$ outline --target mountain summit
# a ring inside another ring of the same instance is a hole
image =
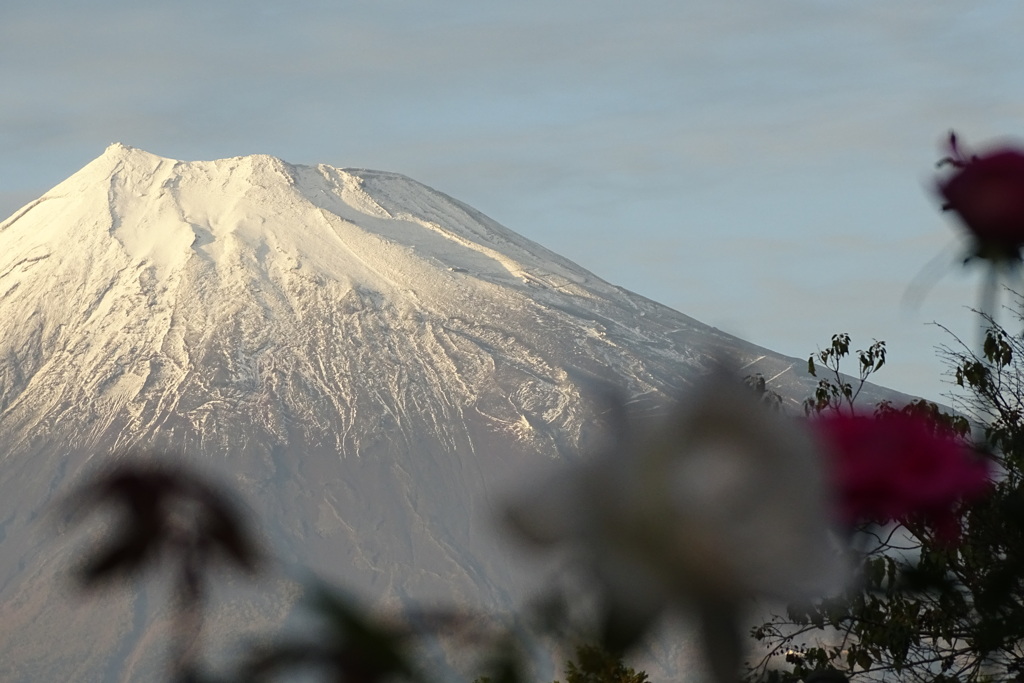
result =
[[[0,225],[0,431],[6,448],[0,466],[0,624],[0,677],[4,680],[140,680],[161,660],[158,586],[81,604],[69,600],[64,576],[82,545],[78,536],[49,533],[46,510],[98,463],[131,449],[162,449],[217,472],[243,494],[283,562],[305,565],[391,605],[436,598],[497,609],[511,606],[526,583],[492,532],[490,508],[505,477],[553,458],[575,457],[602,435],[595,420],[594,387],[613,385],[640,406],[661,407],[717,355],[727,353],[769,377],[785,373],[794,363],[606,282],[443,194],[396,173],[295,165],[261,155],[184,163],[118,144]],[[281,623],[294,599],[294,585],[283,580],[279,597],[228,597],[211,627],[225,633],[270,628]]]

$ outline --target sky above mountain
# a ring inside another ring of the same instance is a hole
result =
[[[963,247],[952,224],[940,214],[930,188],[942,138],[953,127],[971,144],[1024,133],[1024,46],[1018,38],[1024,6],[1012,0],[967,7],[954,1],[837,3],[803,0],[739,4],[704,0],[631,3],[597,1],[523,2],[265,0],[161,3],[114,0],[39,0],[5,6],[0,17],[0,213],[7,216],[95,158],[114,140],[177,159],[212,159],[264,152],[297,163],[373,168],[403,173],[475,207],[501,223],[607,279],[758,344],[792,355],[804,355],[842,330],[866,347],[874,337],[890,342],[891,365],[878,379],[899,389],[938,399],[942,364],[928,349],[951,340],[930,321],[942,322],[969,340],[974,334],[967,306],[977,304],[978,274],[957,266]],[[900,304],[911,283],[937,258],[947,274],[915,309]]]

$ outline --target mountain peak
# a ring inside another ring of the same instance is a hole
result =
[[[152,649],[161,619],[145,615],[145,599],[125,596],[110,601],[105,619],[74,611],[62,592],[59,571],[74,564],[76,547],[40,539],[33,520],[97,462],[132,449],[160,449],[215,469],[252,501],[280,555],[391,604],[427,597],[506,610],[528,582],[487,524],[500,482],[518,470],[583,453],[604,435],[594,386],[616,386],[640,412],[661,408],[718,355],[730,355],[783,385],[796,362],[743,342],[607,282],[446,195],[396,173],[290,164],[265,154],[186,163],[115,143],[90,164],[0,225],[0,436],[5,448],[0,468],[0,533],[5,541],[0,573],[0,656],[13,680],[150,680],[157,665]],[[249,626],[273,626],[285,619],[291,596],[264,608],[225,617],[224,633]],[[43,647],[56,632],[79,649],[56,653]],[[53,660],[44,674],[37,663]]]
[[[107,146],[103,153],[83,169],[83,171],[95,165],[101,164],[106,168],[114,165],[128,163],[151,165],[167,161],[174,161],[135,147],[118,142],[114,142]]]
[[[342,169],[327,165],[297,166],[268,155],[250,155],[210,161],[186,162],[163,157],[115,142],[99,157],[4,224],[5,230],[39,230],[35,218],[74,214],[75,231],[80,253],[83,240],[94,239],[98,250],[113,237],[125,259],[118,267],[156,267],[163,278],[197,258],[219,263],[218,276],[223,278],[229,269],[224,259],[240,257],[259,264],[263,271],[284,260],[304,266],[333,281],[355,282],[371,290],[429,296],[443,302],[449,299],[453,288],[470,290],[489,281],[514,287],[524,294],[550,287],[588,297],[590,287],[607,292],[615,290],[589,273],[445,195],[399,174],[361,169]],[[68,237],[47,229],[38,235],[24,235],[28,241],[50,240],[58,250]],[[66,220],[46,223],[71,228]]]
[[[146,175],[148,171],[162,165],[169,165],[181,173],[190,168],[208,168],[211,175],[233,175],[254,180],[261,174],[274,174],[287,181],[290,179],[292,166],[279,158],[263,154],[255,154],[208,161],[194,161],[188,162],[161,156],[120,142],[114,142],[109,145],[99,157],[73,176],[86,175],[93,181],[97,175],[101,176],[116,173],[131,175]]]
[[[105,150],[101,156],[118,157],[123,157],[132,154],[143,154],[149,156],[157,156],[143,150],[118,142],[112,142]]]

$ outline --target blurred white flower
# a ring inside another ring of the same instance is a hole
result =
[[[563,468],[522,492],[507,509],[512,529],[540,546],[571,546],[581,554],[615,611],[646,626],[665,609],[674,606],[731,610],[744,598],[757,595],[791,601],[809,599],[830,593],[842,587],[844,572],[830,528],[822,458],[804,426],[769,409],[738,379],[721,370],[699,382],[665,420],[645,428],[624,424],[613,447],[587,461]]]

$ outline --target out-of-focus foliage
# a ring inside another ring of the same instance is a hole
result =
[[[240,679],[253,682],[279,680],[281,675],[304,670],[317,670],[325,674],[325,680],[344,682],[413,681],[420,680],[408,656],[408,645],[414,634],[411,629],[376,618],[334,589],[318,585],[307,600],[307,606],[319,619],[322,629],[317,637],[298,640],[286,639],[255,648],[250,652],[242,666]]]
[[[647,673],[636,671],[632,668],[625,665],[621,657],[617,657],[597,645],[581,645],[576,648],[575,660],[571,660],[566,664],[565,673],[565,683],[648,683]]]
[[[253,574],[259,569],[262,554],[243,515],[226,491],[190,470],[170,464],[174,456],[146,454],[128,456],[111,469],[100,473],[81,485],[68,496],[63,505],[65,517],[79,523],[98,509],[110,507],[119,510],[118,522],[106,542],[89,552],[74,573],[83,589],[94,589],[114,584],[123,578],[137,579],[144,572],[166,561],[173,569],[174,598],[169,649],[171,679],[182,683],[200,681],[203,614],[209,584],[214,573],[221,568],[231,568]]]
[[[167,556],[180,565],[183,584],[195,599],[201,599],[203,575],[217,565],[230,566],[250,573],[256,570],[260,555],[253,537],[241,514],[224,491],[184,468],[167,465],[168,457],[133,456],[82,485],[66,499],[64,506],[69,516],[80,519],[99,508],[109,506],[120,510],[119,525],[105,546],[95,549],[75,572],[86,589],[109,583],[120,576],[132,577]]]
[[[768,387],[766,378],[760,373],[756,373],[743,378],[744,383],[749,387],[762,402],[774,411],[782,411],[784,406],[784,400],[782,395]]]

